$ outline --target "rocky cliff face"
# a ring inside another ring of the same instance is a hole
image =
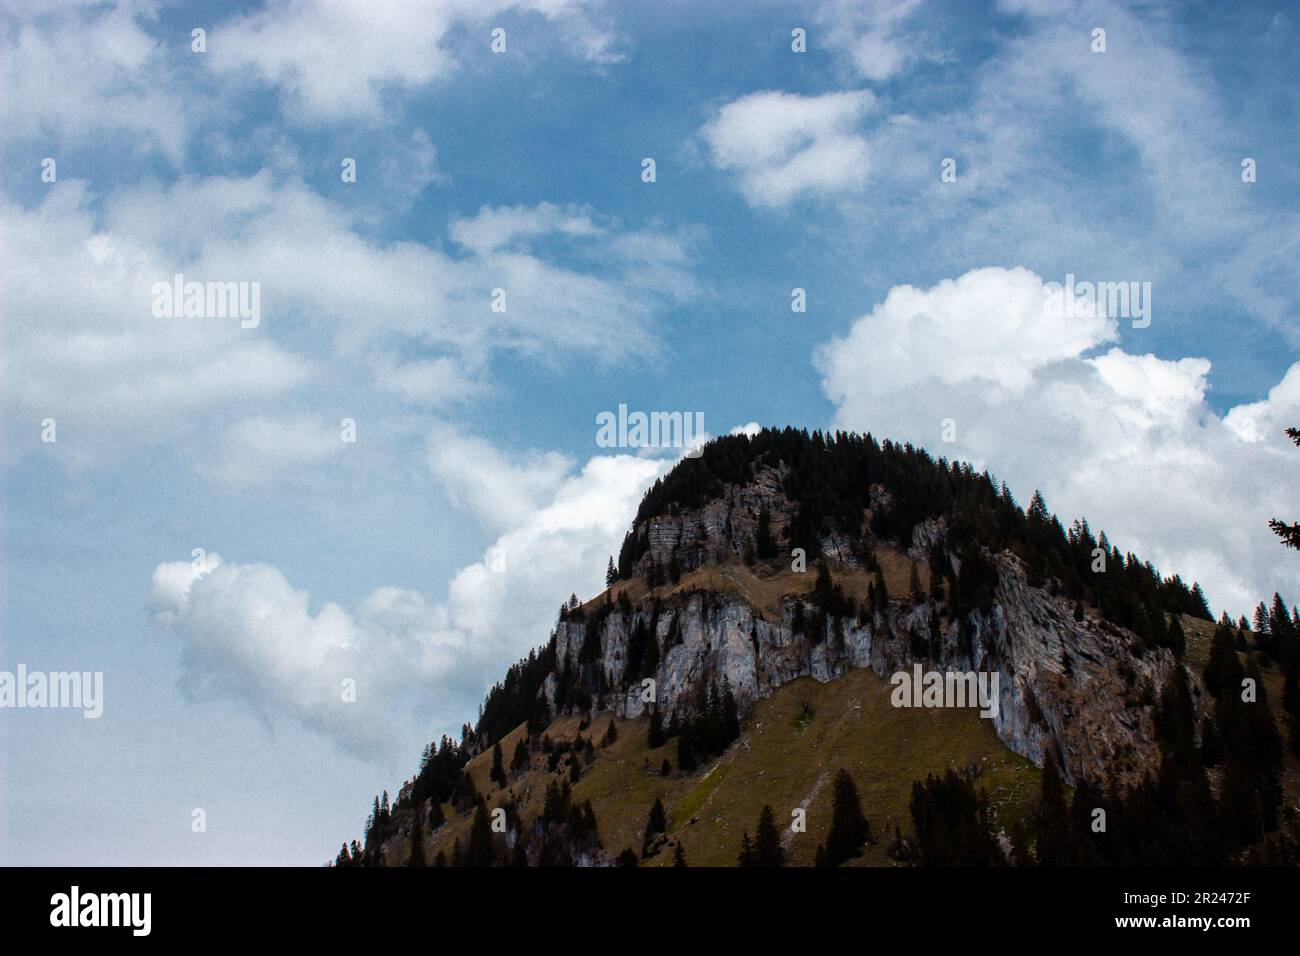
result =
[[[599,623],[599,654],[584,664],[581,658],[589,624],[576,621],[559,623],[554,636],[558,669],[582,673],[596,704],[630,718],[643,712],[641,675],[627,674],[629,639],[637,625],[653,628],[661,659],[651,675],[662,714],[690,710],[702,687],[727,680],[742,709],[798,677],[833,680],[850,668],[868,667],[885,679],[919,662],[925,670],[998,673],[999,706],[992,726],[1009,748],[1041,765],[1051,751],[1060,754],[1062,772],[1072,784],[1085,778],[1099,785],[1137,783],[1159,760],[1154,714],[1161,690],[1177,662],[1168,649],[1142,651],[1135,636],[1091,615],[1076,622],[1071,604],[1029,584],[1019,558],[1007,553],[993,556],[1000,578],[989,607],[954,618],[943,602],[895,599],[863,621],[856,615],[824,619],[807,599],[785,596],[777,620],[734,592],[700,591],[663,598],[657,619],[650,598],[622,609],[614,605]],[[788,523],[789,507],[780,491],[780,474],[769,468],[750,483],[695,511],[650,519],[646,525],[650,548],[638,567],[667,563],[674,553],[684,570],[715,562],[723,575],[746,573],[737,558],[753,541],[759,509],[769,509],[776,533]],[[822,543],[832,575],[857,567],[862,547],[832,535]],[[943,528],[930,521],[916,526],[909,556],[921,564]],[[1207,698],[1198,675],[1188,670],[1188,680],[1198,711]],[[553,705],[557,682],[553,674],[545,687]]]
[[[652,564],[665,569],[674,555],[683,571],[743,557],[757,548],[759,516],[765,509],[770,516],[772,536],[779,540],[784,538],[795,507],[781,488],[790,468],[783,464],[758,468],[753,480],[743,485],[729,485],[724,494],[700,508],[652,517],[633,530],[647,539],[648,549],[635,564],[634,573],[643,577]],[[823,536],[821,543],[822,552],[844,566],[857,567],[859,563],[850,538],[835,532]],[[886,503],[889,496],[878,486],[872,489],[874,501]]]

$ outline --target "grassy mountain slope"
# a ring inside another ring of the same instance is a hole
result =
[[[640,853],[649,808],[656,798],[662,799],[670,820],[666,844],[639,865],[670,866],[673,845],[680,842],[691,866],[734,866],[743,831],[752,834],[763,804],[776,808],[790,865],[810,865],[830,822],[830,777],[840,766],[849,770],[858,785],[864,810],[879,841],[849,865],[898,866],[886,853],[895,826],[906,838],[913,829],[908,807],[913,782],[949,768],[973,773],[976,785],[988,794],[999,827],[1007,832],[1031,818],[1039,796],[1041,769],[1003,746],[987,721],[964,709],[896,709],[888,702],[889,685],[866,668],[825,684],[803,677],[756,704],[743,723],[742,737],[725,753],[690,775],[678,771],[673,741],[654,749],[647,747],[648,717],[628,721],[604,714],[588,724],[576,715],[557,718],[545,732],[554,741],[572,741],[576,735],[602,741],[612,721],[617,727],[617,741],[596,748],[596,757],[573,786],[574,801],[592,800],[604,846],[611,856],[627,846]],[[540,814],[547,783],[567,778],[564,766],[548,773],[542,755],[533,754],[528,771],[513,773],[505,790],[490,781],[491,751],[470,759],[466,769],[490,807],[518,797],[524,818]],[[441,851],[450,859],[455,840],[467,844],[472,812],[458,813],[446,802],[447,824],[424,838],[426,864]],[[1185,616],[1188,663],[1199,670],[1208,661],[1212,624]],[[399,813],[399,834],[386,843],[383,853],[386,865],[405,865],[410,857],[409,810]],[[1289,751],[1285,757],[1284,785],[1287,805],[1300,806],[1300,761]],[[1282,674],[1273,666],[1263,670],[1263,683],[1271,700],[1281,700]],[[807,833],[789,833],[790,811],[798,806],[807,809]],[[527,730],[522,724],[501,741],[507,759]],[[696,584],[719,569],[709,568],[694,576]],[[666,778],[659,773],[665,759],[673,769]],[[1279,733],[1286,731],[1278,710]]]
[[[978,780],[1008,826],[1029,811],[1037,797],[1040,771],[1032,763],[1006,749],[986,722],[968,709],[894,709],[888,701],[889,685],[864,668],[827,684],[804,677],[757,704],[744,723],[742,737],[726,753],[691,775],[677,773],[674,743],[651,749],[646,745],[648,718],[625,721],[609,716],[598,717],[582,735],[602,740],[611,719],[617,722],[618,739],[607,747],[597,747],[597,758],[573,787],[574,800],[591,799],[605,847],[614,853],[628,846],[640,851],[649,808],[657,797],[663,800],[669,819],[669,841],[682,843],[690,865],[735,865],[743,830],[752,833],[764,803],[777,809],[778,822],[788,828],[792,808],[806,806],[808,833],[784,835],[791,865],[809,865],[830,821],[830,777],[839,766],[850,770],[858,784],[864,809],[878,837],[910,829],[908,809],[912,780],[948,769],[979,768]],[[509,791],[524,799],[524,816],[538,812],[548,779],[562,780],[566,771],[548,774],[544,766],[511,778]],[[466,842],[471,814],[456,815],[448,803],[449,824],[426,841],[428,861],[459,838]],[[491,753],[483,753],[467,766],[490,807],[500,802],[505,794],[489,780]],[[574,738],[580,719],[569,717],[556,720],[546,732],[554,740]],[[410,841],[401,837],[388,846],[387,863],[406,862]],[[867,851],[859,862],[889,866],[885,839]],[[669,848],[644,861],[644,865],[668,865],[673,857]],[[502,743],[508,755],[526,730],[522,725]],[[669,777],[659,776],[665,758],[675,767]]]

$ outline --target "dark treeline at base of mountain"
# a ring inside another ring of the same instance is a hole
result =
[[[922,450],[854,434],[826,435],[788,429],[717,439],[695,460],[684,460],[647,492],[607,581],[611,586],[641,574],[650,590],[651,624],[640,623],[629,633],[625,684],[652,674],[675,640],[676,614],[655,590],[682,576],[675,550],[666,568],[647,563],[649,519],[697,508],[753,481],[758,468],[780,469],[784,495],[794,504],[780,549],[770,515],[759,514],[756,534],[740,556],[751,567],[778,569],[779,556],[798,546],[815,559],[826,534],[838,532],[854,543],[860,566],[876,573],[866,607],[848,600],[823,561],[807,600],[826,621],[870,616],[891,602],[873,552],[873,541],[907,546],[918,523],[942,518],[945,538],[930,550],[931,598],[950,602],[955,613],[992,603],[999,573],[990,555],[1011,551],[1024,562],[1031,585],[1082,608],[1138,636],[1132,652],[1165,647],[1181,661],[1186,643],[1179,616],[1214,621],[1201,589],[1120,551],[1078,519],[1067,530],[1038,495],[1021,511],[1005,486],[965,464],[933,459]],[[1296,863],[1300,852],[1296,823],[1283,800],[1283,746],[1260,674],[1261,664],[1280,668],[1290,749],[1300,756],[1300,613],[1277,595],[1257,607],[1253,622],[1220,618],[1202,677],[1214,704],[1198,717],[1182,665],[1174,668],[1159,697],[1156,722],[1160,759],[1142,784],[1102,792],[1082,780],[1069,798],[1052,754],[1046,758],[1036,813],[1007,832],[999,829],[975,780],[955,771],[915,782],[910,807],[912,832],[886,834],[891,859],[919,865],[1035,865]],[[651,806],[640,851],[603,847],[593,805],[574,801],[569,788],[600,755],[591,737],[555,742],[545,731],[561,714],[582,715],[582,729],[605,707],[603,676],[593,676],[603,618],[630,609],[626,589],[614,601],[613,590],[584,607],[575,596],[561,607],[561,622],[586,622],[578,668],[557,667],[556,639],[517,662],[488,694],[476,725],[427,748],[419,771],[392,806],[386,792],[375,800],[363,839],[342,847],[337,865],[386,863],[380,850],[396,833],[410,834],[412,865],[425,865],[423,842],[448,822],[444,804],[471,821],[467,840],[437,854],[434,865],[636,865],[669,845],[663,805]],[[678,772],[688,773],[727,750],[741,734],[741,715],[727,684],[703,686],[696,700],[664,717],[651,706],[647,733],[651,748],[677,738]],[[834,776],[833,821],[816,859],[837,866],[877,840],[861,809],[853,779],[842,769]],[[785,859],[770,808],[765,806],[751,839],[746,831],[738,862],[743,866],[783,865]],[[527,821],[508,784],[539,762],[551,773],[543,811]],[[503,802],[490,812],[466,768],[472,757],[490,751]],[[501,740],[521,725],[526,727],[506,766]],[[674,866],[688,865],[679,842],[673,851]],[[673,615],[660,646],[660,613]],[[912,600],[923,599],[913,565]],[[1251,681],[1253,698],[1245,703],[1242,687]]]

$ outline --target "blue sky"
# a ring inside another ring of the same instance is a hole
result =
[[[72,711],[0,711],[0,860],[13,863],[320,863],[359,828],[375,790],[398,787],[426,742],[473,719],[485,688],[545,635],[564,596],[594,593],[642,492],[672,457],[596,446],[596,414],[618,408],[700,411],[715,436],[751,423],[863,429],[973,461],[1007,479],[1023,501],[1038,486],[1063,518],[1085,515],[1119,544],[1204,584],[1214,606],[1238,614],[1275,589],[1297,599],[1297,563],[1272,540],[1264,520],[1295,510],[1297,453],[1280,429],[1300,422],[1298,16],[1292,4],[936,3],[662,4],[561,0],[426,3],[160,4],[5,4],[0,35],[0,320],[2,547],[0,667],[105,672],[105,716],[91,721]],[[179,271],[194,279],[260,282],[262,321],[154,318],[149,289]],[[1064,320],[1043,316],[1042,284],[1087,279],[1152,283],[1151,325],[1093,311]],[[337,699],[341,680],[357,680],[357,704]],[[492,289],[506,289],[507,313],[490,311]],[[206,810],[207,832],[191,832],[192,809]],[[793,288],[806,290],[807,312],[791,312]],[[807,53],[790,49],[793,29],[807,31]],[[643,158],[656,160],[656,182],[641,181]],[[341,441],[342,419],[356,421],[357,441]]]

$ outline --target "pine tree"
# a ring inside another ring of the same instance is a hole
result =
[[[686,868],[687,866],[684,851],[680,841],[675,845],[672,868]]]
[[[1269,628],[1272,639],[1271,643],[1274,657],[1286,667],[1298,660],[1295,629],[1291,616],[1281,595],[1275,592],[1269,613]]]
[[[930,549],[929,556],[930,588],[930,596],[932,600],[941,601],[944,596],[944,581],[945,573],[950,571],[942,542],[936,541]]]
[[[469,844],[465,865],[472,867],[489,867],[493,865],[492,834],[486,802],[480,797],[476,807],[473,822],[471,826]]]
[[[883,614],[887,614],[889,607],[889,595],[882,569],[878,567],[875,573],[874,590],[876,605],[876,609]]]
[[[1287,524],[1279,519],[1274,518],[1269,521],[1269,526],[1282,541],[1286,547],[1300,549],[1300,523]],[[1287,436],[1298,446],[1300,446],[1300,429],[1289,427],[1285,430]]]
[[[764,805],[761,811],[755,837],[754,849],[757,867],[779,867],[785,865],[785,854],[775,822],[773,810],[769,805]]]
[[[731,688],[729,678],[724,677],[723,690],[721,701],[721,717],[723,729],[725,736],[723,743],[724,747],[739,737],[740,733],[740,723],[737,702]]]
[[[1233,674],[1240,671],[1240,665],[1230,629],[1220,626],[1216,630],[1212,638],[1208,660],[1202,674],[1207,690],[1215,699],[1225,692],[1232,693],[1232,688],[1227,685]]]
[[[605,578],[606,587],[611,587],[619,580],[619,574],[614,562],[612,554],[609,559]]]
[[[918,862],[926,866],[971,865],[1000,865],[1004,859],[995,836],[987,799],[982,792],[977,792],[973,784],[949,769],[942,778],[928,775],[926,781],[914,781],[910,804]]]
[[[1230,836],[1241,846],[1256,843],[1277,826],[1278,813],[1282,799],[1281,781],[1283,748],[1263,683],[1253,664],[1247,672],[1234,652],[1224,663],[1215,710],[1215,723],[1225,760],[1221,812]],[[1256,700],[1248,703],[1242,700],[1243,680],[1248,676],[1254,681]]]
[[[910,567],[909,586],[914,603],[921,603],[925,597],[922,588],[917,565],[913,562]]]
[[[1165,643],[1173,652],[1176,658],[1182,659],[1186,649],[1186,641],[1184,632],[1178,615],[1174,614],[1170,617],[1170,622],[1165,635]]]
[[[591,801],[588,799],[583,802],[582,813],[582,822],[581,831],[585,839],[598,848],[601,844],[597,821]]]
[[[425,867],[423,840],[423,828],[419,816],[418,807],[412,822],[411,833],[410,854],[408,866],[415,867]]]
[[[747,831],[743,831],[741,849],[737,859],[737,864],[739,867],[746,868],[757,866],[757,855],[753,844]]]
[[[1093,832],[1094,810],[1102,807],[1102,795],[1084,778],[1079,781],[1069,813],[1068,856],[1072,866],[1096,866],[1102,863],[1107,838],[1104,832]]]
[[[647,746],[652,749],[662,746],[665,742],[664,730],[660,713],[657,705],[652,708],[650,718],[647,739]]]
[[[1208,602],[1204,593],[1199,583],[1194,583],[1191,594],[1191,615],[1213,623],[1214,619],[1210,610]]]
[[[446,823],[446,817],[441,803],[436,796],[431,799],[429,822],[431,830],[435,832]]]
[[[470,773],[465,769],[460,771],[456,787],[453,793],[452,800],[453,806],[459,811],[463,812],[473,807],[478,798],[478,793]]]
[[[691,773],[695,771],[698,765],[694,742],[694,734],[687,728],[678,736],[678,767],[684,773]]]
[[[374,799],[373,809],[367,820],[365,831],[365,839],[367,847],[369,847],[375,832],[381,824],[381,810],[378,794]]]
[[[869,824],[862,811],[856,785],[847,770],[841,768],[834,778],[832,804],[832,822],[824,847],[824,858],[826,866],[837,866],[849,859],[859,855],[862,847],[873,840]]]
[[[492,765],[490,773],[490,779],[504,789],[508,784],[508,778],[505,771],[503,763],[503,753],[499,741],[494,744],[492,758]]]
[[[530,765],[530,755],[526,740],[526,737],[521,737],[517,743],[512,759],[511,766],[511,771],[516,772],[527,771]]]
[[[1034,820],[1038,862],[1042,866],[1063,866],[1069,864],[1069,826],[1068,813],[1063,784],[1056,766],[1056,755],[1049,753],[1044,761],[1039,802]]]
[[[660,651],[655,627],[648,629],[641,667],[642,676],[649,676],[654,674],[659,666],[660,658]]]
[[[653,843],[656,836],[666,833],[667,825],[666,812],[661,800],[657,797],[650,810],[644,837],[643,855],[647,854],[650,847]]]
[[[638,860],[636,855],[629,846],[620,853],[616,859],[616,866],[626,868],[636,868],[638,865]]]

